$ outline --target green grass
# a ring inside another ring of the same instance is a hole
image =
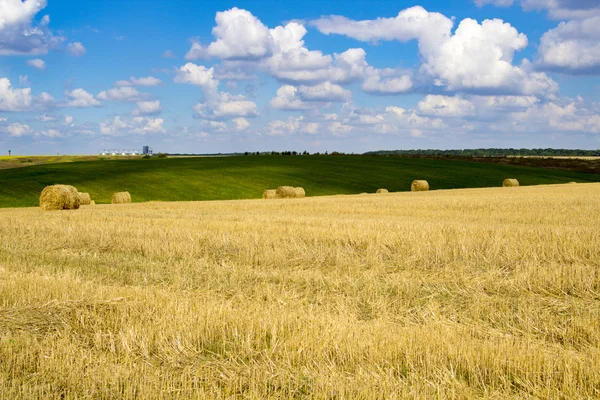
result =
[[[432,189],[443,189],[500,186],[504,178],[517,178],[522,185],[565,183],[570,181],[585,182],[600,182],[600,175],[560,170],[452,160],[345,156],[248,156],[241,157],[178,158],[92,161],[37,165],[0,171],[0,207],[37,206],[40,191],[46,186],[58,183],[75,185],[80,191],[89,192],[96,203],[109,203],[113,192],[120,191],[130,191],[134,202],[149,201],[174,201],[261,198],[262,190],[282,185],[303,186],[308,196],[373,192],[379,188],[386,188],[391,191],[409,191],[412,179],[427,179]]]

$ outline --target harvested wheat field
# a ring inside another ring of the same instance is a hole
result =
[[[278,202],[260,200],[100,205],[71,212],[44,213],[41,209],[0,209],[0,397],[10,399],[141,398],[145,399],[244,398],[391,399],[395,398],[586,399],[600,396],[600,184],[580,184],[459,190],[367,196],[312,197]]]

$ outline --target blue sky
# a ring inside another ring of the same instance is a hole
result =
[[[302,1],[136,1],[0,0],[0,154],[82,154],[94,154],[106,149],[139,149],[147,143],[157,151],[203,153],[276,150],[363,152],[376,149],[508,147],[600,148],[600,4],[595,0],[566,0],[350,1],[340,2]]]

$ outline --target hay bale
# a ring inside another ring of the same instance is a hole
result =
[[[384,188],[381,188],[377,190],[376,193],[378,194],[382,194],[389,193],[389,191],[388,190]]]
[[[41,208],[45,210],[65,210],[78,209],[80,205],[80,200],[77,189],[75,187],[68,185],[59,185],[46,186],[41,193],[39,203]]]
[[[364,195],[369,194],[367,192],[364,192],[360,193],[360,195]]]
[[[263,199],[275,199],[276,197],[276,190],[272,189],[274,190],[264,190],[262,196]]]
[[[91,200],[90,203],[90,205],[95,205],[96,204],[95,201]]]
[[[569,182],[569,184],[577,184],[577,182],[571,181],[573,182]]]
[[[295,192],[293,187],[289,186],[281,186],[276,189],[276,198],[295,198]]]
[[[118,193],[113,193],[112,198],[112,204],[118,204],[131,203],[131,197],[129,193],[130,192],[116,192]]]
[[[78,192],[79,197],[80,201],[80,205],[90,205],[91,199],[89,193]]]
[[[306,196],[305,191],[302,187],[295,187],[294,190],[295,194],[295,198],[303,198]]]
[[[427,181],[425,180],[414,180],[411,185],[411,191],[428,191],[429,189],[429,185]]]
[[[519,185],[519,183],[517,179],[505,179],[503,182],[503,187],[518,187]]]

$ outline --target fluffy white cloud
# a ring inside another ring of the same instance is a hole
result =
[[[74,126],[73,122],[74,118],[71,116],[66,115],[65,118],[65,125],[72,126]]]
[[[128,80],[120,80],[115,83],[115,86],[144,86],[148,87],[157,86],[163,83],[160,79],[150,76],[147,77],[142,77],[138,78],[132,77]]]
[[[323,83],[312,86],[302,85],[298,87],[297,93],[300,98],[305,101],[332,102],[344,102],[350,100],[352,96],[351,91],[345,89],[328,81]]]
[[[28,135],[32,133],[32,129],[27,124],[15,123],[14,123],[7,125],[6,130],[10,136],[15,137],[20,137]]]
[[[66,107],[83,108],[90,107],[94,107],[101,106],[101,103],[94,96],[83,89],[79,88],[71,91],[66,91],[65,95],[67,99],[66,103],[63,105]]]
[[[305,103],[296,96],[298,90],[295,86],[289,85],[284,85],[278,89],[275,97],[269,103],[271,107],[275,109],[286,110],[303,110],[311,108],[311,105]]]
[[[69,43],[67,47],[67,52],[71,55],[75,57],[83,56],[86,52],[86,50],[82,43],[78,42],[73,42],[75,43]]]
[[[321,32],[328,34],[343,34],[363,41],[392,40],[406,41],[417,40],[424,62],[420,70],[432,79],[434,84],[442,86],[451,91],[526,94],[546,94],[556,92],[558,85],[543,73],[533,72],[527,60],[519,66],[512,65],[514,53],[525,48],[528,44],[527,37],[509,24],[497,19],[484,21],[480,24],[472,19],[464,19],[453,34],[451,30],[453,25],[452,20],[438,13],[431,13],[418,6],[401,11],[396,18],[379,18],[375,20],[355,21],[336,16],[322,18],[313,22]],[[371,80],[376,89],[377,78]],[[401,89],[403,81],[398,81]]]
[[[27,75],[19,75],[19,84],[25,86],[30,86],[30,82]]]
[[[247,99],[243,96],[239,95],[230,95],[232,94],[222,92],[213,98],[208,99],[205,103],[199,103],[194,106],[194,109],[199,117],[211,120],[216,119],[244,117],[254,117],[258,116],[257,104]]]
[[[38,58],[39,59],[31,59],[26,61],[26,64],[32,67],[40,70],[44,70],[46,66],[45,62],[42,60]]]
[[[370,67],[368,67],[366,77],[361,86],[361,89],[366,92],[376,94],[395,94],[409,92],[413,87],[413,83],[411,77],[408,75],[397,74],[396,71],[390,69],[380,70]]]
[[[2,0],[0,3],[0,55],[32,55],[45,54],[51,49],[59,45],[65,38],[55,36],[49,31],[46,25],[49,23],[49,19],[42,18],[41,23],[37,26],[32,24],[33,17],[41,10],[46,7],[46,0]]]
[[[245,130],[250,126],[250,122],[245,118],[241,117],[237,118],[234,118],[233,121],[235,125],[235,129],[239,131],[241,131]]]
[[[145,101],[137,103],[137,108],[132,111],[132,115],[157,115],[162,112],[162,108],[158,99],[154,101]]]
[[[214,67],[208,68],[204,66],[191,63],[187,63],[178,70],[174,78],[174,82],[179,83],[186,83],[199,86],[208,94],[213,95],[216,93],[219,82],[218,80],[214,78]]]
[[[512,123],[511,128],[518,131],[526,130],[531,131],[560,132],[573,132],[600,133],[600,114],[592,111],[581,106],[574,102],[569,102],[565,104],[559,104],[555,102],[548,102],[528,109],[524,111],[513,113],[510,116]]]
[[[475,112],[475,107],[473,103],[458,96],[448,97],[450,96],[432,95],[427,95],[423,100],[418,103],[418,109],[420,114],[424,115],[444,117],[463,117],[473,115]]]
[[[100,123],[100,131],[103,135],[112,136],[120,136],[128,134],[136,134],[140,135],[156,133],[165,133],[166,130],[163,126],[164,120],[160,118],[143,117],[139,116],[131,118],[121,118],[120,116],[116,116],[112,119],[106,120]]]
[[[110,100],[124,102],[139,102],[145,100],[150,96],[146,93],[142,93],[138,91],[134,88],[129,86],[120,86],[122,87],[113,88],[100,92],[97,96],[98,99],[103,100]]]
[[[27,111],[32,106],[32,97],[30,88],[18,89],[13,89],[11,86],[10,80],[6,78],[0,78],[0,111]]]
[[[555,28],[548,31],[542,36],[538,52],[538,57],[536,64],[542,68],[576,74],[583,73],[592,73],[596,74],[600,73],[600,16],[580,20],[576,20],[567,22],[562,22]]]
[[[36,136],[44,136],[53,139],[65,137],[65,135],[59,131],[55,129],[47,129],[49,130],[45,130],[38,132],[40,133],[36,133]]]
[[[35,119],[42,122],[51,122],[56,120],[56,116],[47,114],[42,114],[33,118]]]
[[[231,9],[223,12],[217,12],[215,20],[217,24],[213,29],[212,32],[217,39],[206,47],[198,43],[193,43],[192,47],[186,55],[186,59],[191,60],[200,58],[213,57],[224,59],[258,59],[270,54],[272,47],[271,37],[268,28],[249,12],[245,10],[235,7]]]

